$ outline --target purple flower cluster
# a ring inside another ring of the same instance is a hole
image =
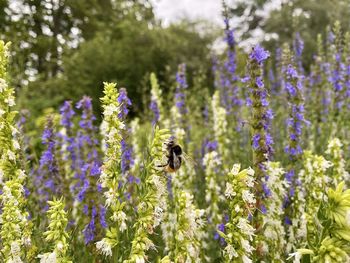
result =
[[[287,120],[287,124],[289,133],[289,144],[285,148],[285,152],[289,154],[290,158],[293,160],[299,157],[302,153],[302,149],[300,145],[300,140],[302,132],[302,128],[305,123],[307,123],[304,117],[304,110],[302,86],[302,76],[299,76],[295,68],[290,64],[289,64],[285,70],[286,79],[285,84],[285,90],[288,97],[288,101],[290,109],[290,115]]]
[[[159,121],[160,115],[160,111],[158,105],[156,101],[152,99],[149,106],[150,110],[154,113],[154,117],[152,121],[152,125],[154,125]]]
[[[130,99],[128,98],[127,94],[127,90],[124,88],[120,88],[119,90],[118,103],[120,103],[121,107],[121,110],[118,116],[118,118],[123,119],[125,119],[129,112],[129,108],[132,104]]]
[[[229,23],[229,19],[225,18],[224,20],[226,28],[225,33],[225,39],[228,46],[227,59],[226,64],[225,62],[225,67],[227,70],[231,75],[231,77],[234,77],[235,75],[236,70],[235,55],[235,43],[233,31],[230,27]]]
[[[60,110],[61,119],[60,123],[65,129],[65,133],[63,134],[59,133],[58,135],[61,139],[62,140],[61,144],[66,144],[66,150],[67,148],[68,155],[65,155],[62,151],[62,156],[64,156],[64,161],[70,161],[72,170],[75,170],[76,162],[77,156],[76,158],[75,145],[75,138],[74,138],[72,129],[74,125],[73,124],[73,118],[75,114],[74,109],[73,111],[72,103],[69,101],[65,101],[61,107]]]
[[[238,114],[237,109],[233,109],[237,106],[241,106],[242,102],[239,98],[237,82],[239,78],[236,73],[236,69],[237,67],[236,62],[235,43],[233,31],[230,27],[229,23],[229,19],[226,17],[224,21],[226,29],[225,30],[225,39],[227,46],[227,54],[226,59],[224,63],[224,67],[221,69],[220,76],[220,80],[221,90],[220,92],[222,105],[224,106],[228,114],[234,113]]]
[[[105,228],[106,226],[104,215],[105,215],[105,210],[103,206],[99,204],[99,193],[102,189],[98,183],[98,179],[101,172],[99,167],[101,166],[97,149],[99,145],[99,141],[95,138],[95,134],[97,127],[93,124],[96,119],[93,113],[92,105],[90,97],[85,96],[76,104],[76,108],[82,112],[79,124],[80,129],[77,133],[76,140],[76,150],[78,154],[78,160],[79,166],[76,170],[75,178],[79,181],[76,186],[77,191],[76,198],[79,202],[83,204],[83,212],[89,221],[84,227],[83,232],[86,245],[87,244],[95,241],[95,235],[100,232],[100,228]]]
[[[175,99],[175,104],[181,114],[184,115],[187,113],[187,110],[185,102],[185,97],[186,97],[184,92],[187,88],[188,86],[186,78],[186,64],[180,64],[178,67],[178,71],[176,75],[177,87],[176,86]]]
[[[344,86],[346,70],[346,67],[342,61],[341,53],[337,53],[336,55],[335,53],[335,60],[331,73],[328,78],[328,82],[329,80],[332,84],[335,95],[335,105],[337,110],[341,109],[344,103],[344,96],[346,93]]]
[[[304,49],[304,42],[302,38],[301,37],[299,32],[297,32],[295,36],[294,43],[293,41],[293,46],[296,57],[301,57],[302,55],[302,53]]]
[[[76,105],[76,109],[81,110],[82,110],[81,120],[79,121],[79,125],[82,129],[86,129],[93,130],[96,128],[93,125],[93,121],[97,120],[96,119],[92,112],[92,101],[90,97],[84,96]]]
[[[269,52],[264,50],[260,45],[257,45],[252,51],[249,56],[250,59],[249,64],[249,71],[250,75],[249,79],[250,83],[250,93],[251,97],[249,103],[252,109],[252,117],[251,121],[252,129],[252,133],[251,142],[253,150],[254,168],[256,172],[257,180],[260,181],[261,189],[257,190],[257,198],[262,198],[269,195],[270,192],[266,185],[263,184],[262,180],[266,175],[265,162],[268,161],[273,152],[273,139],[269,131],[271,121],[273,117],[273,112],[269,107],[268,94],[263,81],[263,63],[269,56]]]
[[[52,198],[53,196],[62,195],[62,188],[61,179],[57,162],[56,157],[56,138],[53,125],[53,121],[51,117],[48,117],[46,126],[43,132],[42,137],[42,142],[45,148],[40,158],[39,163],[39,167],[37,171],[35,182],[38,190],[38,194],[43,208],[46,209],[47,207],[46,201]]]
[[[74,110],[73,109],[70,101],[65,101],[60,109],[61,119],[61,125],[64,127],[68,128],[72,128],[73,125],[72,120],[72,119],[75,114]]]
[[[125,135],[121,142],[121,148],[122,152],[121,161],[121,166],[122,174],[125,176],[129,177],[129,171],[132,166],[133,166],[134,162],[132,154],[132,149],[127,143],[126,139],[126,135]],[[129,112],[129,111],[128,107],[132,105],[131,100],[128,98],[126,89],[122,87],[119,91],[118,102],[121,106],[121,113],[117,116],[122,120],[124,120]]]

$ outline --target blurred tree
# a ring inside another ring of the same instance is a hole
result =
[[[119,86],[125,86],[134,102],[134,111],[139,111],[146,107],[142,103],[142,96],[149,96],[148,89],[141,88],[142,82],[146,74],[152,71],[156,72],[164,88],[168,91],[172,79],[168,77],[167,72],[175,72],[178,63],[187,62],[190,70],[204,63],[209,67],[209,44],[213,38],[211,34],[201,34],[197,32],[197,24],[185,22],[165,28],[160,27],[160,22],[155,19],[152,6],[149,0],[24,0],[8,1],[0,0],[0,6],[4,7],[0,12],[1,30],[0,37],[13,42],[12,80],[14,85],[21,91],[19,95],[19,106],[27,108],[32,112],[32,116],[38,116],[45,107],[57,107],[64,99],[72,99],[77,100],[84,94],[91,95],[98,106],[101,95],[102,81],[117,81]]]
[[[344,32],[350,29],[350,23],[348,18],[350,15],[350,0],[293,0],[281,1],[280,5],[276,1],[270,0],[261,0],[245,1],[239,0],[234,2],[234,6],[230,6],[231,15],[239,18],[241,23],[237,24],[237,28],[242,34],[243,39],[254,38],[254,30],[262,29],[265,35],[265,44],[268,49],[272,51],[279,47],[285,42],[292,44],[296,32],[299,32],[305,43],[304,56],[304,66],[309,65],[313,55],[317,49],[317,33],[326,33],[327,26],[332,26],[335,21],[339,20],[342,26]]]
[[[13,68],[17,68],[13,75],[15,84],[20,84],[23,80],[46,80],[57,75],[62,70],[62,61],[63,53],[67,48],[71,49],[76,48],[85,40],[91,39],[94,35],[106,26],[118,23],[127,17],[134,17],[147,23],[154,21],[152,7],[147,0],[125,0],[121,1],[103,0],[24,0],[8,1],[0,0],[0,6],[3,7],[0,20],[6,21],[1,31],[0,37],[13,42],[12,49],[16,59],[13,62]],[[25,75],[19,73],[24,71]]]
[[[86,94],[94,98],[94,107],[99,114],[99,99],[102,95],[102,81],[116,81],[119,87],[125,86],[133,102],[133,113],[139,113],[149,107],[141,102],[148,102],[149,92],[149,83],[143,82],[144,76],[151,72],[157,72],[164,94],[168,94],[174,79],[177,65],[182,62],[188,63],[189,78],[191,79],[192,72],[202,64],[206,66],[206,72],[210,74],[209,44],[212,40],[211,35],[200,36],[188,23],[171,26],[165,29],[160,27],[150,28],[146,23],[132,19],[124,19],[123,21],[96,34],[93,38],[81,43],[78,49],[65,52],[62,59],[62,72],[57,76],[44,81],[40,80],[29,83],[29,86],[20,93],[20,100],[21,106],[29,108],[34,115],[38,115],[43,108],[57,106],[65,99],[77,99]]]

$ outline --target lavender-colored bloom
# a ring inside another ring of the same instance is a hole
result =
[[[97,214],[96,209],[97,208],[93,207],[91,213],[91,219],[88,225],[86,225],[83,231],[84,236],[85,244],[87,244],[94,241],[95,233],[96,229],[95,224],[95,218]]]
[[[260,76],[256,78],[256,84],[257,84],[259,88],[264,88],[264,84],[261,76]]]
[[[241,79],[242,84],[243,83],[247,83],[250,79],[250,76],[246,76],[242,78]]]
[[[249,56],[250,60],[249,62],[250,84],[250,94],[252,113],[252,118],[250,122],[252,126],[252,133],[251,142],[253,150],[254,169],[256,173],[257,181],[264,187],[257,194],[257,199],[263,199],[270,195],[270,190],[263,184],[263,180],[266,176],[265,162],[268,161],[273,152],[272,144],[274,143],[269,131],[271,119],[273,118],[273,113],[269,106],[268,96],[266,88],[264,87],[263,76],[263,63],[269,56],[269,52],[265,50],[259,45],[256,45],[253,49]],[[261,209],[262,201],[260,205],[259,209]]]
[[[186,65],[184,64],[180,64],[178,67],[178,71],[176,75],[177,87],[176,86],[175,99],[175,104],[181,114],[184,115],[187,113],[187,109],[185,103],[185,94],[184,92],[187,87],[188,87],[186,79]]]
[[[302,132],[302,128],[303,124],[307,123],[304,117],[304,109],[302,91],[302,77],[300,77],[295,69],[292,65],[288,65],[285,71],[286,76],[285,87],[288,97],[288,101],[290,109],[290,116],[287,120],[287,124],[289,133],[289,144],[285,148],[285,152],[289,154],[291,159],[293,160],[302,154],[302,149],[300,146],[300,139]]]
[[[218,142],[216,141],[208,141],[206,144],[206,148],[208,152],[217,150],[218,146]]]
[[[73,126],[72,119],[75,114],[75,113],[73,109],[70,101],[65,101],[60,109],[61,119],[61,125],[67,128],[71,128]]]
[[[270,53],[264,49],[263,49],[259,44],[255,46],[249,56],[249,57],[251,60],[255,60],[258,64],[262,64],[270,55]]]
[[[100,208],[100,213],[99,215],[100,223],[103,228],[107,228],[108,226],[105,220],[106,210],[106,208],[105,207],[101,205]]]
[[[72,129],[73,127],[73,118],[75,114],[75,113],[73,109],[72,104],[70,101],[65,101],[61,107],[60,110],[61,120],[61,124],[65,129],[65,133],[58,133],[58,137],[60,137],[60,143],[62,144],[61,148],[62,148],[61,152],[64,161],[69,161],[70,163],[71,170],[75,171],[76,163],[76,151],[75,138],[74,138]],[[66,154],[64,149],[66,149],[67,153]]]
[[[294,46],[294,50],[296,57],[301,57],[302,55],[302,54],[304,47],[304,42],[301,37],[299,32],[297,32],[295,36],[294,42],[293,45]]]
[[[76,108],[82,110],[81,120],[79,122],[79,126],[83,129],[87,129],[92,130],[94,129],[93,125],[93,121],[97,119],[95,117],[92,113],[92,101],[90,97],[85,96],[76,104]]]
[[[129,146],[127,144],[124,138],[121,142],[121,148],[122,152],[121,165],[122,174],[127,174],[130,169],[134,164],[134,161],[132,153],[132,148]]]
[[[43,130],[42,141],[43,145],[46,147],[41,156],[39,162],[39,166],[35,180],[37,188],[38,194],[40,197],[43,206],[46,210],[47,206],[46,201],[50,199],[54,196],[63,194],[62,186],[62,178],[59,174],[59,170],[57,162],[55,155],[56,147],[56,137],[54,131],[53,122],[51,117],[49,117],[44,132]]]
[[[327,39],[328,43],[330,44],[334,43],[335,39],[335,36],[333,32],[331,30],[328,34]]]
[[[284,221],[286,225],[292,225],[292,222],[289,217],[285,217],[285,220]]]
[[[152,111],[154,115],[154,117],[152,121],[152,125],[155,125],[159,120],[160,116],[160,112],[157,102],[155,100],[151,100],[149,107]]]
[[[254,149],[258,149],[260,146],[260,141],[261,137],[260,134],[257,134],[253,135],[252,141],[252,145]]]
[[[117,99],[118,103],[120,103],[121,107],[121,110],[118,116],[118,118],[123,119],[125,119],[129,112],[129,108],[132,104],[130,99],[128,98],[126,89],[124,88],[120,88],[119,91],[119,95]]]
[[[97,233],[105,226],[104,216],[101,220],[101,214],[105,213],[103,206],[99,204],[99,191],[101,190],[98,182],[98,178],[101,171],[101,166],[98,154],[99,141],[95,138],[95,134],[98,128],[94,124],[95,117],[93,113],[91,98],[85,96],[76,104],[76,108],[82,111],[81,117],[79,124],[80,129],[77,134],[76,139],[76,148],[78,155],[77,167],[75,177],[78,182],[75,187],[76,195],[76,199],[83,204],[83,212],[86,216],[85,220],[86,224],[83,230],[84,238],[86,244],[93,242]]]

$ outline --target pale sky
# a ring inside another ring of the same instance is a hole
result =
[[[172,22],[174,22],[186,16],[192,19],[197,19],[203,18],[216,23],[220,24],[222,19],[221,15],[222,7],[221,8],[222,0],[153,0],[156,16],[162,19],[166,25]]]
[[[167,26],[171,23],[180,20],[185,17],[195,20],[196,19],[205,19],[212,22],[220,27],[224,28],[222,13],[222,0],[151,0],[154,6],[155,16],[163,20],[163,25]],[[265,35],[259,27],[252,32],[252,38],[239,43],[239,45],[248,49],[253,45],[262,40],[263,38],[270,37]],[[264,10],[260,11],[263,16],[267,16],[271,10],[279,7],[284,0],[272,0],[264,6]],[[248,0],[226,0],[227,6],[232,6],[237,1],[250,1]],[[234,23],[240,23],[239,18],[233,18],[230,25],[234,27]],[[235,36],[239,38],[239,32],[235,32]]]

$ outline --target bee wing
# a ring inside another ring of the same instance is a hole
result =
[[[174,167],[178,169],[181,165],[181,162],[177,155],[174,153],[173,154],[173,163]]]
[[[182,157],[184,161],[186,164],[187,165],[191,167],[189,168],[192,168],[196,166],[197,166],[197,164],[193,159],[193,158],[189,156],[189,155],[184,152],[182,152]]]

